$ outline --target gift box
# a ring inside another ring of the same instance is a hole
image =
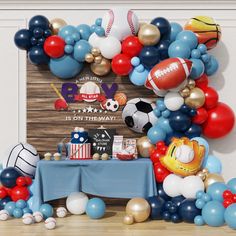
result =
[[[70,143],[70,147],[69,150],[70,148],[69,154],[70,152],[70,159],[73,160],[87,160],[92,158],[91,155],[91,145],[90,143],[78,144]]]

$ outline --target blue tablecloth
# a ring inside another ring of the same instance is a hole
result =
[[[106,197],[119,198],[147,197],[155,195],[157,194],[155,178],[153,171],[152,162],[148,159],[143,158],[131,161],[122,161],[118,160],[100,161],[89,160],[77,161],[68,160],[56,161],[45,161],[43,160],[38,163],[37,168],[34,185],[33,210],[37,210],[42,203],[48,201],[67,197],[72,192],[81,191],[89,194]]]

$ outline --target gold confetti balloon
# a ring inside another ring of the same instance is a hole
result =
[[[50,21],[50,22],[52,33],[53,35],[57,35],[59,31],[60,28],[68,24],[62,19],[60,18],[56,18]]]

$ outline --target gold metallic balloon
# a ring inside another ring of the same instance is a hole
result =
[[[91,52],[94,57],[99,56],[101,53],[99,48],[92,48]]]
[[[57,35],[59,31],[60,28],[68,24],[64,21],[65,20],[58,18],[56,18],[50,21],[50,22],[52,33],[52,34]]]
[[[224,180],[222,176],[218,174],[213,173],[209,173],[206,178],[204,182],[204,184],[206,189],[212,184],[217,182],[221,182],[224,183]]]
[[[111,64],[109,60],[105,58],[102,58],[102,59],[101,63],[94,63],[96,62],[91,63],[90,67],[93,73],[99,76],[103,76],[109,73],[111,68]]]
[[[140,29],[138,33],[138,36],[139,40],[143,45],[148,46],[156,45],[159,41],[161,36],[160,33],[159,29],[155,26],[151,24],[144,24]]]
[[[97,55],[94,59],[94,62],[99,64],[100,63],[101,63],[103,57],[100,55],[98,57]]]
[[[85,61],[89,63],[92,63],[94,60],[94,56],[90,53],[89,53],[85,55]]]
[[[194,88],[196,84],[194,80],[190,79],[189,78],[187,86],[189,89],[193,89]]]
[[[147,220],[150,214],[150,206],[148,202],[145,199],[141,198],[134,198],[130,200],[129,201],[126,206],[126,214],[128,215],[132,215],[134,219],[134,221],[140,223],[138,222],[142,222],[146,220]]]
[[[147,136],[144,136],[140,138],[137,141],[137,147],[138,153],[139,153],[141,157],[150,157],[150,153],[149,155],[151,149],[155,148],[156,147],[152,144],[151,143]]]
[[[209,170],[206,168],[205,168],[201,170],[203,171],[201,172],[208,174],[209,174]]]
[[[199,177],[204,181],[206,179],[207,175],[207,173],[202,172],[204,171],[200,171],[195,175]]]
[[[180,91],[180,95],[184,98],[189,96],[190,94],[190,89],[187,87],[186,87]]]
[[[196,87],[197,88],[194,88],[190,90],[190,94],[189,96],[185,98],[185,104],[191,107],[196,109],[202,107],[204,105],[205,101],[205,97],[204,92],[200,89]]]
[[[134,223],[134,217],[131,215],[125,215],[123,219],[123,223],[127,225],[130,225]]]

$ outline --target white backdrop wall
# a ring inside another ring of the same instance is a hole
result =
[[[26,61],[25,52],[17,50],[14,44],[13,39],[15,33],[18,29],[26,27],[29,19],[36,14],[42,14],[51,19],[58,17],[65,19],[68,24],[77,25],[81,23],[93,24],[96,18],[102,16],[105,11],[110,8],[116,6],[124,6],[133,9],[142,21],[148,21],[157,16],[163,16],[167,18],[171,21],[175,21],[184,24],[188,18],[198,15],[208,15],[213,17],[222,27],[222,40],[217,47],[209,52],[216,56],[220,64],[220,68],[217,74],[210,78],[210,85],[216,88],[219,93],[220,100],[230,105],[236,113],[236,74],[235,70],[236,60],[236,1],[207,1],[203,0],[193,1],[133,1],[89,1],[69,1],[64,0],[58,1],[48,1],[44,0],[38,1],[33,0],[29,1],[9,1],[0,1],[0,82],[1,80],[0,91],[1,110],[0,121],[0,159],[4,156],[4,151],[8,146],[17,142],[26,140]],[[221,159],[223,166],[223,174],[226,180],[236,175],[236,128],[232,133],[225,138],[216,140],[210,140],[210,151]]]

